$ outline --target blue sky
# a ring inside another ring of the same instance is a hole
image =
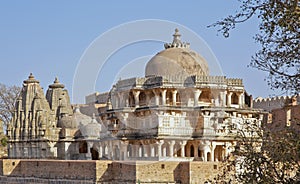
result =
[[[252,19],[247,23],[239,25],[236,29],[231,32],[230,38],[224,38],[212,28],[207,28],[208,25],[237,10],[239,4],[234,1],[223,0],[199,1],[172,1],[168,2],[155,0],[149,1],[117,1],[111,0],[106,2],[102,1],[58,1],[40,1],[36,0],[18,1],[1,1],[0,12],[0,59],[1,65],[0,82],[9,85],[21,85],[23,80],[32,72],[46,90],[49,84],[53,82],[55,76],[59,77],[60,81],[65,84],[71,95],[74,75],[81,57],[92,42],[99,36],[112,28],[128,22],[146,19],[154,19],[171,21],[182,25],[192,30],[205,40],[217,58],[226,77],[243,78],[246,91],[256,97],[261,96],[266,97],[276,92],[269,90],[264,79],[266,73],[247,67],[253,54],[259,48],[252,38],[257,31],[257,19]],[[163,49],[163,43],[151,42],[128,45],[112,55],[103,67],[95,83],[95,91],[108,91],[120,69],[137,58],[153,55]],[[73,100],[74,104],[84,102],[84,96]],[[121,38],[111,38],[112,43]],[[167,39],[171,40],[172,30]],[[184,35],[181,36],[184,41],[191,41],[184,39]],[[138,73],[141,69],[136,69]],[[196,50],[191,44],[192,49]]]

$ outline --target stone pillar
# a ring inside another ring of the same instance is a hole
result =
[[[90,149],[92,148],[92,144],[94,143],[88,142],[87,143],[87,151],[86,158],[89,160],[91,160],[92,157]]]
[[[109,141],[108,144],[108,148],[107,146],[108,151],[108,155],[109,159],[113,160],[114,154],[113,155],[114,150],[112,149],[114,149],[112,143],[112,141]]]
[[[123,99],[124,97],[125,100],[124,105],[125,107],[129,107],[129,94],[128,93],[124,93]]]
[[[194,158],[197,158],[198,156],[199,145],[195,144],[197,145],[194,145]]]
[[[238,96],[238,101],[239,107],[243,107],[243,93],[239,93]]]
[[[162,154],[162,149],[161,148],[164,142],[164,140],[159,140],[157,143],[157,155],[160,159],[162,156],[162,155],[161,152]]]
[[[174,150],[175,140],[171,140],[170,142],[169,140],[169,153],[170,155],[168,156],[173,157],[174,157]]]
[[[154,90],[153,91],[153,92],[155,96],[155,105],[159,105],[159,93]]]
[[[139,107],[139,97],[140,91],[133,91],[134,98],[135,102],[135,107]]]
[[[98,151],[99,155],[99,159],[103,157],[103,149],[101,144],[98,149],[100,149]]]
[[[151,151],[150,156],[151,157],[155,157],[155,148],[153,144],[151,144],[150,147],[150,153]]]
[[[166,89],[165,89],[161,91],[162,99],[162,105],[166,105],[166,91],[167,93]]]
[[[220,104],[222,107],[226,106],[226,91],[221,91],[220,94]]]
[[[138,148],[138,157],[142,158],[143,156],[143,145],[139,145]]]
[[[126,143],[124,146],[123,144],[123,150],[122,148],[124,156],[123,160],[127,160],[128,158],[127,145]]]
[[[182,141],[180,142],[181,152],[181,157],[185,157],[185,146],[187,141]]]
[[[198,106],[199,96],[200,96],[202,91],[198,89],[195,89],[194,94],[194,105],[195,107]]]
[[[211,156],[210,160],[213,161],[214,161],[214,152],[216,147],[215,143],[212,143],[211,150]]]
[[[149,156],[149,152],[148,154],[149,150],[148,147],[149,149],[149,145],[142,145],[143,149],[143,157],[147,157],[146,158]]]
[[[229,92],[227,95],[227,106],[230,107],[232,102],[232,97],[231,99],[232,95],[232,92]]]
[[[176,106],[177,98],[176,100],[177,90],[173,90],[172,93],[172,105],[175,106]]]

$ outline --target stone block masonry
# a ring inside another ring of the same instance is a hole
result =
[[[119,183],[185,183],[203,183],[208,179],[214,177],[214,175],[218,173],[218,162],[181,162],[165,161],[155,162],[147,161],[125,162],[99,161],[78,161],[56,160],[29,160],[21,159],[4,159],[0,161],[1,168],[0,171],[0,180],[6,183],[32,183],[36,182],[41,183],[53,183],[57,182],[70,183],[77,183],[81,180],[81,183],[103,183],[108,184]]]

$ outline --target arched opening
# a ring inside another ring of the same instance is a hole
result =
[[[209,151],[207,154],[207,161],[211,161],[211,153]]]
[[[199,149],[198,150],[198,156],[199,158],[203,158],[203,151]]]
[[[171,105],[172,103],[172,92],[171,91],[167,91],[166,94],[166,105]]]
[[[182,157],[181,153],[181,149],[178,149],[176,153],[177,157]]]
[[[184,153],[186,157],[189,157],[190,155],[188,152],[189,148],[187,143],[185,146],[185,153]]]
[[[92,160],[98,160],[99,158],[99,153],[96,149],[92,148],[91,147]]]
[[[233,93],[231,97],[232,99],[231,100],[232,104],[238,104],[239,99],[238,101],[238,95],[235,93]]]
[[[128,97],[129,105],[129,107],[134,107],[135,106],[135,102],[133,93],[131,90]]]
[[[214,161],[222,161],[224,158],[224,150],[223,146],[219,145],[217,145],[214,151]]]
[[[168,156],[167,155],[167,147],[165,142],[162,146],[161,152],[162,151],[161,155],[164,157]]]
[[[146,97],[146,96],[145,92],[141,91],[143,92],[140,92],[139,97],[139,106],[147,106]]]
[[[194,152],[194,146],[192,144],[190,147],[190,157],[195,157]]]
[[[210,103],[211,101],[211,92],[209,91],[202,91],[202,92],[199,97],[199,101],[205,103]]]
[[[153,92],[151,91],[148,92],[150,93],[147,93],[149,101],[148,103],[149,107],[151,105],[155,105],[155,96]]]
[[[79,143],[79,153],[87,153],[88,151],[88,147],[87,149],[88,145],[87,147],[87,142],[85,141],[83,141]]]

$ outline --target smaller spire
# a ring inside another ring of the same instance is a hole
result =
[[[54,84],[49,85],[49,88],[64,88],[65,86],[59,82],[58,77],[55,77],[55,79],[53,83]]]
[[[34,79],[34,77],[32,73],[31,72],[28,78],[29,79]]]
[[[58,79],[58,77],[55,77],[54,83],[60,83]]]
[[[35,79],[35,78],[31,72],[30,75],[29,74],[28,79],[23,81],[25,83],[23,84],[35,83],[39,83],[39,81]]]

